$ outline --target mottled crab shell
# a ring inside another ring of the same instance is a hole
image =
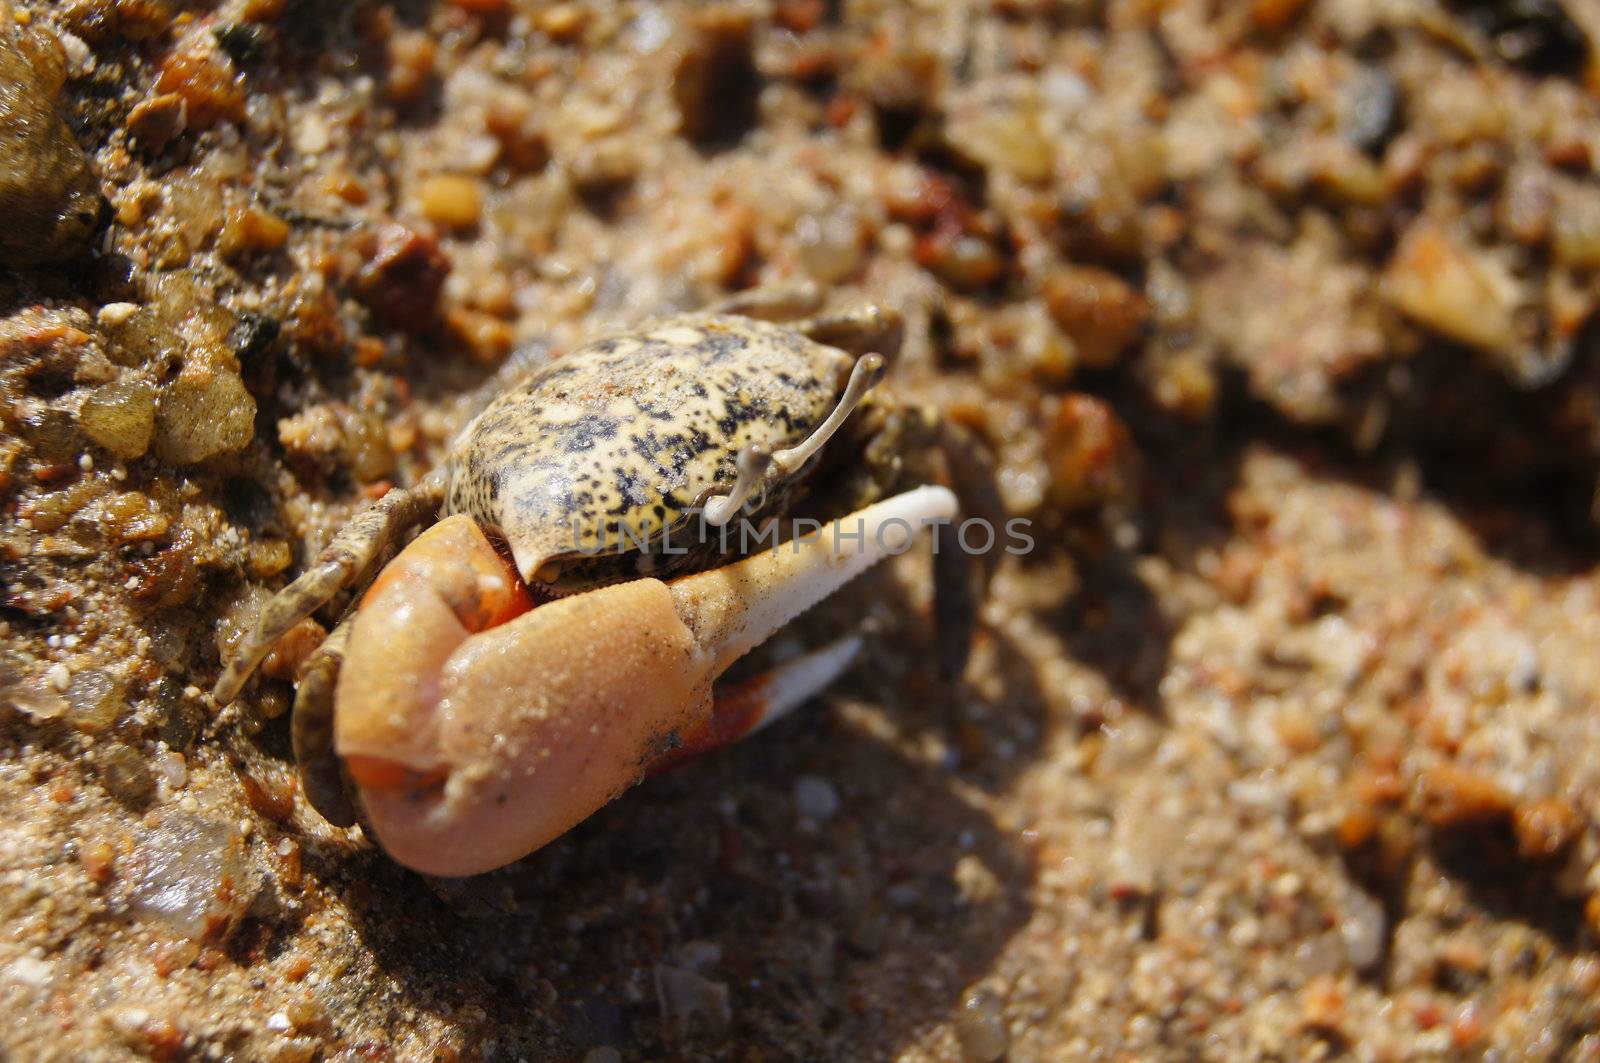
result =
[[[674,568],[674,557],[634,546],[697,524],[674,549],[699,542],[696,509],[708,495],[732,489],[737,455],[751,444],[773,451],[801,442],[835,408],[854,358],[778,325],[738,316],[688,315],[663,320],[643,330],[603,339],[558,359],[494,402],[469,427],[453,453],[445,513],[464,513],[505,541],[523,578],[556,594]]]

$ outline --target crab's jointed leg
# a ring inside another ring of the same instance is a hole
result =
[[[739,293],[714,302],[703,308],[707,313],[736,315],[785,324],[814,341],[857,354],[877,350],[885,352],[891,360],[898,353],[904,334],[904,319],[898,312],[873,304],[868,304],[819,313],[825,301],[826,291],[810,280],[770,285]]]
[[[957,503],[948,489],[928,486],[896,496],[825,527],[819,534],[785,544],[731,565],[670,582],[642,579],[565,598],[525,612],[527,596],[514,572],[467,517],[450,517],[423,534],[386,568],[357,613],[338,683],[335,740],[377,839],[397,861],[430,874],[463,875],[496,868],[542,846],[620,794],[674,748],[713,744],[719,730],[741,731],[715,716],[712,683],[732,662],[874,563],[902,549],[922,524],[953,517]],[[844,668],[853,649],[847,642],[803,658],[768,681],[762,715],[803,700]]]
[[[891,361],[897,356],[904,337],[904,320],[900,313],[872,304],[823,314],[792,322],[792,327],[814,341],[854,353],[862,353],[874,350],[883,351]]]
[[[336,826],[347,827],[356,822],[356,812],[344,788],[340,766],[333,747],[334,689],[351,631],[351,622],[347,619],[335,628],[312,655],[299,679],[291,720],[292,747],[302,786],[308,801],[323,818]]]
[[[938,668],[946,680],[960,679],[965,670],[978,626],[980,608],[1007,544],[1001,533],[1009,534],[1010,518],[999,489],[992,459],[981,442],[967,429],[934,407],[869,402],[852,428],[864,456],[833,487],[848,503],[858,506],[883,495],[901,480],[949,485],[961,500],[963,515],[976,521],[970,536],[957,524],[942,530],[933,559],[934,618]]]
[[[320,552],[313,564],[268,603],[252,631],[243,639],[215,685],[213,695],[222,705],[231,702],[276,642],[292,628],[366,573],[383,548],[407,529],[434,516],[443,500],[443,475],[438,470],[411,489],[394,489],[359,514]]]
[[[825,293],[821,286],[811,281],[799,281],[755,288],[715,301],[704,308],[705,312],[716,314],[730,314],[769,321],[790,321],[815,312],[823,304]]]

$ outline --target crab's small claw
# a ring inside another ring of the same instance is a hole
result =
[[[715,688],[712,710],[694,730],[680,737],[680,743],[651,761],[647,773],[654,776],[761,730],[826,689],[848,669],[864,645],[861,636],[852,634],[837,639],[821,648],[800,655],[739,683],[720,684]]]
[[[459,876],[494,869],[539,848],[620,794],[675,748],[714,745],[723,724],[714,709],[712,683],[732,662],[877,561],[904,548],[921,524],[953,517],[956,499],[945,488],[927,487],[899,495],[741,562],[669,582],[641,579],[552,602],[530,611],[515,574],[470,520],[450,517],[417,539],[385,571],[356,615],[336,695],[335,741],[378,841],[399,862],[428,873]],[[774,681],[790,687],[766,690],[762,716],[812,694],[849,655],[840,649]],[[729,738],[750,727],[729,727]]]

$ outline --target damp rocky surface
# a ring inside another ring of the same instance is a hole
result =
[[[649,1060],[1600,1059],[1600,553],[1594,500],[1599,463],[1600,11],[1585,0],[1168,0],[642,2],[198,0],[0,1],[0,1010],[12,1060]],[[244,623],[362,503],[423,474],[475,408],[521,373],[601,333],[758,286],[802,280],[904,312],[907,342],[886,386],[943,411],[986,444],[1010,515],[1028,519],[1035,549],[1000,566],[965,682],[947,685],[934,670],[924,557],[870,575],[795,628],[796,645],[864,623],[866,659],[819,704],[745,744],[646,783],[546,850],[487,877],[425,881],[314,814],[293,779],[285,717],[296,669],[323,629],[306,624],[238,704],[221,711],[206,693]]]

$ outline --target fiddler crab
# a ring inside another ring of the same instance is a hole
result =
[[[884,458],[914,449],[936,457],[937,477],[962,488],[982,462],[966,438],[927,412],[867,399],[901,343],[900,317],[877,308],[822,315],[815,290],[763,292],[596,342],[553,361],[489,404],[455,439],[447,460],[414,487],[392,490],[348,523],[305,571],[267,604],[215,685],[218,703],[231,702],[278,639],[370,571],[386,547],[416,525],[434,522],[391,560],[302,669],[292,724],[293,748],[309,802],[332,824],[362,822],[395,860],[423,873],[456,877],[495,869],[544,846],[647,775],[756,730],[824,689],[846,670],[863,642],[853,633],[739,683],[716,682],[729,666],[804,611],[883,558],[906,549],[918,528],[957,516],[957,495],[942,483],[881,497],[912,468]],[[984,562],[954,549],[935,551],[935,613],[942,656],[954,673],[962,668]],[[721,535],[737,518],[758,529],[802,505],[808,482],[829,477],[851,503],[880,498],[806,534],[743,557]]]

